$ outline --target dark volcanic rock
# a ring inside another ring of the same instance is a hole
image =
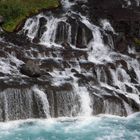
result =
[[[57,26],[57,28],[55,40],[56,43],[60,43],[60,44],[64,42],[68,42],[69,29],[68,29],[69,27],[68,23],[61,21],[60,21]]]
[[[34,39],[33,38],[33,42],[38,43],[39,41],[39,40],[43,34],[47,29],[47,27],[45,26],[47,22],[47,20],[43,17],[42,16],[39,20],[39,26],[38,31]]]
[[[140,23],[140,9],[137,5],[137,3],[135,0],[131,0],[131,5],[127,5],[125,0],[88,0],[88,7],[90,8],[89,12],[90,10],[89,14],[91,18],[95,22],[99,20],[100,18],[103,19],[109,19],[112,25],[117,33],[123,33],[125,37],[133,38],[135,37],[140,38],[140,27],[139,29]],[[123,41],[119,42],[118,48],[122,48],[121,52],[123,52],[126,48],[126,40],[125,42]],[[93,14],[94,13],[96,14]]]
[[[39,77],[41,74],[40,68],[38,62],[32,60],[28,60],[26,64],[23,65],[20,69],[20,71],[21,73],[31,77]]]
[[[69,17],[67,21],[71,26],[71,34],[72,40],[71,38],[72,42],[71,43],[77,47],[80,48],[86,48],[86,47],[89,42],[93,37],[92,32],[87,26],[78,20],[77,21],[77,17],[75,18],[73,18]]]

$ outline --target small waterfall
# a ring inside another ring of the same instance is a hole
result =
[[[33,39],[37,33],[37,32],[39,28],[39,19],[41,16],[40,15],[38,16],[33,18],[29,18],[25,24],[23,30],[26,34],[27,31],[29,33],[27,34],[29,38]]]
[[[110,70],[110,71],[112,75],[113,83],[114,85],[120,87],[118,88],[124,91],[126,91],[125,84],[129,83],[128,84],[130,83],[130,79],[129,75],[125,72],[126,71],[121,68],[117,68],[117,70],[115,71],[111,69]]]
[[[120,112],[124,110],[120,108],[122,108],[122,107],[121,103],[111,102],[108,100],[104,100],[104,110],[105,114],[110,114],[115,115],[119,114],[117,115],[126,114],[122,112]]]
[[[48,21],[46,27],[47,27],[47,31],[45,32],[44,33],[41,38],[40,40],[41,44],[43,44],[48,43],[46,44],[50,43],[54,43],[55,42],[55,38],[58,24],[58,22],[59,22],[63,19],[59,19],[52,17],[50,17],[46,20]]]
[[[33,117],[32,102],[32,94],[31,90],[27,89],[19,90],[21,89],[12,89],[8,88],[10,89],[5,90],[2,92],[0,92],[0,97],[2,101],[2,103],[0,107],[0,109],[2,112],[1,116],[2,115],[1,119],[3,119],[3,121],[19,119],[23,119]]]
[[[49,118],[50,116],[49,105],[46,94],[41,90],[38,87],[34,86],[34,87],[27,89],[10,89],[10,88],[1,92],[0,93],[0,100],[2,101],[0,104],[0,112],[1,112],[0,116],[0,120],[3,121],[13,120],[20,119],[33,118],[40,117]]]
[[[3,102],[4,100],[4,112],[5,116],[4,118],[7,122],[9,120],[9,116],[8,111],[9,113],[8,108],[8,103],[7,98],[5,93],[2,93],[2,95],[4,98]],[[2,112],[1,113],[2,115]]]
[[[43,111],[45,112],[45,116],[46,118],[50,118],[49,104],[47,99],[47,95],[41,90],[35,86],[34,86],[32,90],[33,90],[33,91],[38,97],[38,99],[39,97],[43,105]]]
[[[89,49],[89,54],[88,58],[90,62],[91,61],[95,63],[103,63],[103,61],[107,61],[110,62],[112,61],[109,55],[109,48],[103,44],[102,36],[100,32],[98,27],[94,27],[96,28],[92,29],[93,31],[94,41],[92,41],[89,45],[90,51]]]
[[[92,115],[91,101],[89,93],[87,89],[85,88],[87,87],[81,87],[77,85],[79,84],[75,82],[74,85],[74,89],[77,95],[78,94],[80,98],[80,103],[81,109],[79,113],[80,116],[87,116],[85,117],[90,116]]]

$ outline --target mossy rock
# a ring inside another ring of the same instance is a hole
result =
[[[0,0],[0,15],[4,17],[5,21],[3,25],[2,26],[3,29],[9,32],[13,32],[16,28],[21,22],[22,21],[28,17],[32,14],[37,14],[41,9],[45,9],[56,8],[59,6],[59,1],[57,0],[26,0]]]
[[[135,46],[140,46],[140,39],[136,38],[134,38],[134,43],[137,45]]]

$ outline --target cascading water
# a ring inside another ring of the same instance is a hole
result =
[[[75,116],[89,116],[104,113],[126,116],[132,112],[139,111],[140,107],[139,95],[140,83],[140,65],[137,59],[126,54],[118,53],[115,49],[112,35],[117,35],[110,23],[109,20],[101,19],[99,25],[95,25],[89,17],[87,12],[83,14],[78,8],[78,4],[83,4],[82,8],[87,8],[86,1],[74,1],[62,0],[62,4],[63,8],[58,10],[57,13],[53,12],[41,13],[28,19],[22,29],[18,34],[26,36],[30,42],[34,44],[34,46],[30,45],[23,49],[23,56],[21,56],[17,46],[7,46],[2,49],[6,52],[0,61],[1,73],[8,75],[14,74],[14,78],[18,80],[21,78],[24,79],[18,83],[20,86],[29,84],[34,87],[28,91],[25,95],[29,96],[29,93],[32,101],[27,105],[29,109],[28,110],[31,114],[25,115],[25,118],[35,117],[44,117]],[[13,104],[13,106],[22,106],[20,101],[16,104],[9,103],[8,97],[12,96],[12,93],[2,97],[5,101],[3,106],[9,113],[9,105]],[[15,84],[11,77],[7,79],[4,77],[2,78],[8,80],[2,84],[8,82],[15,85],[19,82]],[[18,113],[16,118],[6,115],[4,120],[18,118]],[[39,76],[36,80],[27,78],[29,76]],[[129,47],[129,52],[136,54],[136,50],[131,50]],[[41,90],[32,84],[39,85],[44,90]],[[18,90],[19,94],[22,96],[22,90]],[[27,60],[31,61],[26,67]],[[33,110],[35,105],[38,109]],[[33,69],[29,66],[33,64]],[[19,69],[24,65],[23,69]],[[19,78],[15,78],[17,74]],[[19,118],[22,119],[19,113]],[[12,90],[16,90],[16,86],[15,88]]]
[[[87,89],[85,88],[87,87],[79,87],[77,83],[77,81],[75,81],[74,86],[75,93],[79,96],[80,100],[80,102],[81,106],[80,104],[81,108],[79,114],[79,116],[87,116],[85,117],[90,116],[92,115],[92,113],[91,102],[89,93]]]
[[[140,65],[136,58],[134,59],[127,55],[119,53],[114,50],[114,44],[112,34],[117,35],[113,28],[107,19],[100,19],[100,26],[94,25],[90,20],[87,15],[83,15],[75,10],[75,6],[77,6],[77,3],[83,3],[84,7],[86,7],[86,1],[74,1],[62,0],[63,9],[57,12],[57,14],[52,12],[46,13],[42,13],[32,17],[27,20],[22,30],[18,34],[24,34],[33,42],[44,46],[42,50],[34,47],[27,51],[25,49],[26,58],[35,59],[39,59],[41,67],[45,72],[47,68],[48,73],[51,77],[51,81],[50,85],[55,89],[48,90],[47,94],[51,110],[52,112],[48,113],[49,107],[44,104],[45,100],[43,100],[43,111],[47,114],[51,114],[52,118],[54,116],[71,116],[82,115],[89,116],[93,114],[98,114],[103,113],[119,115],[127,115],[136,110],[139,110],[140,106],[139,102],[139,88],[140,78],[139,73]],[[69,102],[73,102],[73,105],[69,103],[64,102],[64,105],[61,105],[59,100],[63,100],[68,100],[65,98],[69,98]],[[69,85],[67,90],[62,88],[65,84]],[[39,98],[43,98],[46,95],[38,94]],[[54,92],[57,88],[60,89],[59,94]],[[134,78],[131,74],[132,69],[135,76]],[[135,50],[131,51],[129,48],[129,52],[135,53]],[[132,104],[137,104],[134,109]],[[59,99],[58,95],[63,97]],[[52,95],[48,94],[53,91]],[[63,107],[63,111],[59,109]],[[111,34],[108,34],[109,31]],[[56,85],[56,89],[54,88]]]
[[[126,50],[124,38],[120,39],[119,34],[112,26],[112,22],[105,18],[94,19],[91,14],[90,8],[94,7],[98,11],[99,9],[97,3],[91,0],[61,0],[61,7],[55,10],[40,13],[27,19],[22,29],[15,36],[13,41],[8,36],[0,38],[0,121],[6,121],[24,119],[31,119],[24,121],[19,121],[0,123],[0,140],[8,140],[12,139],[19,140],[72,140],[108,140],[133,140],[131,139],[139,140],[140,137],[139,132],[140,128],[139,113],[134,113],[140,111],[140,64],[139,49],[129,43]],[[139,1],[128,0],[130,1],[121,0],[123,10],[135,5],[139,6]],[[94,3],[95,5],[90,6],[89,3]],[[42,120],[39,118],[47,118],[47,120]],[[111,6],[115,3],[112,1]],[[118,44],[114,41],[118,40]]]
[[[33,87],[33,91],[38,97],[38,99],[39,97],[43,105],[43,109],[45,113],[45,117],[48,118],[50,117],[49,105],[46,94],[42,91],[37,88],[38,87]]]

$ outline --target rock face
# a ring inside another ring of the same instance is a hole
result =
[[[137,2],[131,0],[131,5],[122,0],[89,0],[85,1],[81,0],[74,0],[68,1],[63,0],[62,7],[56,10],[44,12],[27,20],[22,30],[17,33],[3,33],[0,42],[0,121],[31,118],[44,118],[64,116],[75,116],[79,115],[84,116],[96,115],[101,113],[126,116],[135,112],[140,111],[140,58],[139,27],[139,7]]]
[[[127,44],[124,43],[121,45],[124,49],[124,46],[131,45],[132,45],[134,38],[140,38],[140,27],[139,29],[140,23],[140,11],[139,2],[135,0],[131,0],[127,1],[123,0],[116,1],[118,0],[104,0],[100,1],[94,0],[95,1],[89,0],[88,2],[90,9],[90,16],[91,16],[93,20],[101,18],[109,19],[113,27],[117,33],[123,34],[123,38],[125,37]],[[96,13],[97,14],[92,14],[92,13]]]

